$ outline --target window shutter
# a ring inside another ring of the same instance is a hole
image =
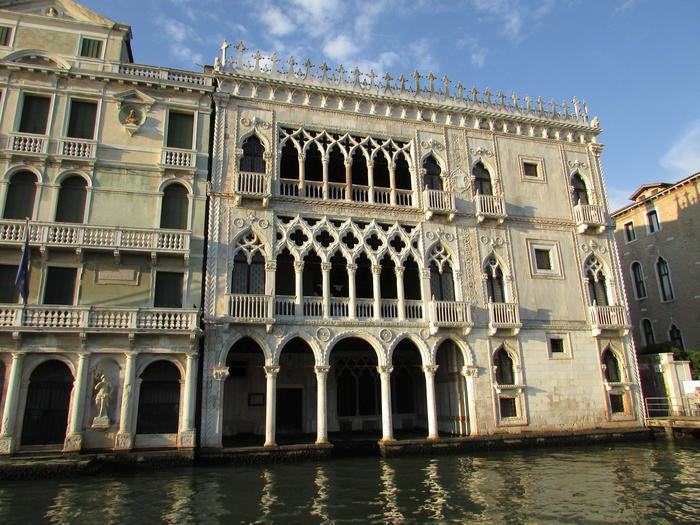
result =
[[[36,191],[36,179],[35,175],[29,172],[20,172],[15,174],[12,178],[7,192],[5,208],[3,217],[6,219],[24,220],[26,218],[32,218]]]
[[[89,139],[94,139],[95,124],[97,108],[97,104],[93,102],[75,101],[71,102],[69,122],[67,137]]]
[[[30,95],[25,95],[22,110],[19,131],[23,133],[44,134],[46,133],[50,102],[50,98],[46,97]]]
[[[60,187],[55,220],[58,222],[77,223],[83,223],[87,193],[86,188],[87,183],[82,177],[76,176],[71,176],[63,181]]]
[[[186,188],[180,184],[171,184],[165,188],[162,202],[160,228],[177,229],[182,230],[187,229],[187,223],[189,203],[188,202],[188,192]]]
[[[193,123],[193,115],[189,114],[174,112],[170,112],[168,120],[167,147],[183,149],[192,149]]]

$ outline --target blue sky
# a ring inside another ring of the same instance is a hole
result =
[[[313,63],[339,64],[407,76],[417,68],[425,75],[432,70],[438,78],[445,74],[453,81],[483,89],[559,100],[586,99],[592,116],[598,114],[603,132],[599,139],[606,147],[602,158],[612,207],[620,207],[639,184],[656,181],[675,181],[700,170],[700,0],[396,0],[78,0],[99,13],[132,26],[134,58],[140,63],[199,69],[197,64],[211,64],[224,37],[234,43],[242,39],[248,48],[294,56],[298,63],[310,57]]]

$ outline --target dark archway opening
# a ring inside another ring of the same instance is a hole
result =
[[[312,349],[303,339],[296,337],[286,343],[280,352],[280,371],[277,378],[276,413],[276,442],[281,445],[286,444],[313,443],[316,439],[317,401],[317,388],[314,368],[315,360]]]
[[[30,377],[23,422],[21,445],[46,445],[63,444],[65,439],[71,394],[73,383],[73,376],[67,365],[57,360],[51,360],[41,364],[35,368]]]
[[[438,429],[440,434],[464,436],[468,434],[468,422],[467,395],[462,370],[464,363],[461,350],[452,340],[446,340],[438,348],[436,355],[436,363],[438,367],[435,377],[436,406]]]
[[[404,339],[395,347],[392,358],[393,370],[391,375],[392,405],[392,419],[394,430],[394,434],[397,439],[424,439],[427,432],[427,409],[425,385],[425,378],[422,368],[422,361],[420,352],[414,343],[408,339]]]
[[[148,365],[141,375],[137,420],[137,434],[172,434],[178,432],[181,384],[181,374],[176,365],[169,361],[161,360]]]

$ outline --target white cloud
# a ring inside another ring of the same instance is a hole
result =
[[[199,43],[203,40],[190,26],[172,18],[162,17],[156,20],[156,24],[161,28],[169,43],[169,48],[170,54],[178,60],[181,66],[193,67],[204,62],[202,54],[194,50],[190,45],[192,43]]]
[[[475,44],[471,46],[470,55],[471,63],[478,67],[483,67],[485,64],[487,53],[487,49],[481,47]]]
[[[260,20],[273,35],[280,36],[291,33],[295,29],[295,25],[279,8],[269,5],[263,5],[259,16]]]
[[[630,10],[635,5],[637,0],[623,0],[621,4],[616,7],[614,11],[617,14]]]
[[[630,204],[629,196],[633,193],[636,188],[631,189],[627,188],[620,188],[609,186],[606,189],[610,211],[616,211]]]
[[[521,34],[523,26],[527,21],[537,21],[544,17],[554,8],[555,4],[554,0],[539,0],[533,4],[525,5],[519,0],[472,0],[472,4],[475,10],[486,17],[495,19],[501,24],[502,28],[501,32],[510,39],[517,41],[521,39]]]
[[[358,52],[359,48],[347,34],[342,34],[330,39],[324,44],[323,49],[324,54],[333,60],[344,61],[350,59]]]
[[[685,176],[700,171],[700,118],[691,123],[673,143],[661,159],[661,166],[673,172],[679,172],[680,175]]]

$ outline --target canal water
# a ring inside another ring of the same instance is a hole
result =
[[[461,523],[700,523],[700,446],[697,442],[677,443],[657,442],[640,444],[545,449],[458,456],[396,458],[388,460],[373,458],[345,459],[264,466],[192,467],[129,474],[52,480],[0,482],[0,523],[148,524],[153,523]]]

